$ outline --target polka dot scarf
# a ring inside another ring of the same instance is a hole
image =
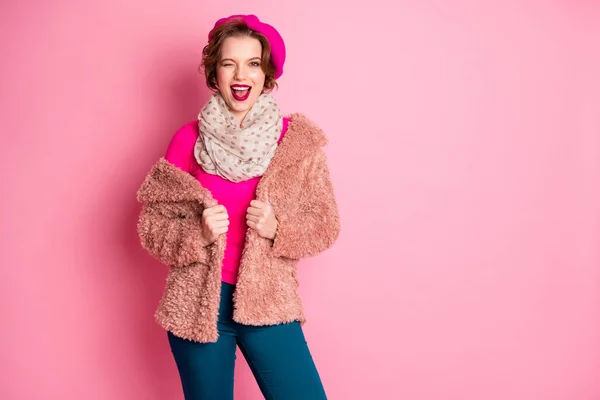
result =
[[[208,173],[219,176],[233,182],[239,182],[263,175],[277,149],[277,143],[283,128],[283,117],[276,101],[272,95],[266,93],[261,94],[244,119],[241,125],[230,112],[220,93],[214,93],[198,115],[199,136],[194,147],[194,156],[202,168]]]

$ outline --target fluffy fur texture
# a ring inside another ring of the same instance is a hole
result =
[[[245,325],[270,325],[295,321],[305,322],[301,300],[297,292],[298,284],[296,269],[299,259],[316,255],[332,246],[339,236],[340,224],[338,209],[330,177],[325,153],[322,148],[328,141],[323,131],[303,115],[293,114],[287,131],[256,190],[256,199],[271,203],[278,221],[278,230],[274,240],[262,238],[253,230],[248,227],[234,298],[234,320]],[[217,321],[220,298],[221,270],[226,244],[226,236],[222,234],[214,244],[204,247],[199,244],[202,210],[218,204],[209,192],[193,177],[168,162],[163,158],[154,165],[138,192],[138,199],[143,205],[138,224],[138,233],[143,247],[152,255],[170,267],[165,290],[155,316],[160,325],[177,336],[199,342],[216,342],[218,338]]]

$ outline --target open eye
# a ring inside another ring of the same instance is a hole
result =
[[[254,67],[260,67],[260,62],[254,61],[253,63],[252,61],[250,65]]]

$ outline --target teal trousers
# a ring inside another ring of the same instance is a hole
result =
[[[219,338],[216,343],[199,343],[177,337],[168,331],[168,339],[178,370],[186,400],[233,400],[234,386],[234,368],[236,356],[236,345],[239,347],[251,370],[265,399],[270,400],[319,400],[327,398],[319,375],[310,352],[301,327],[298,322],[267,326],[246,326],[233,321],[233,292],[236,286],[223,282],[222,285],[218,324]]]

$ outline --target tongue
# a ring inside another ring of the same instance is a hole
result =
[[[242,98],[247,95],[249,90],[247,89],[245,90],[233,90],[233,93],[235,97]]]

